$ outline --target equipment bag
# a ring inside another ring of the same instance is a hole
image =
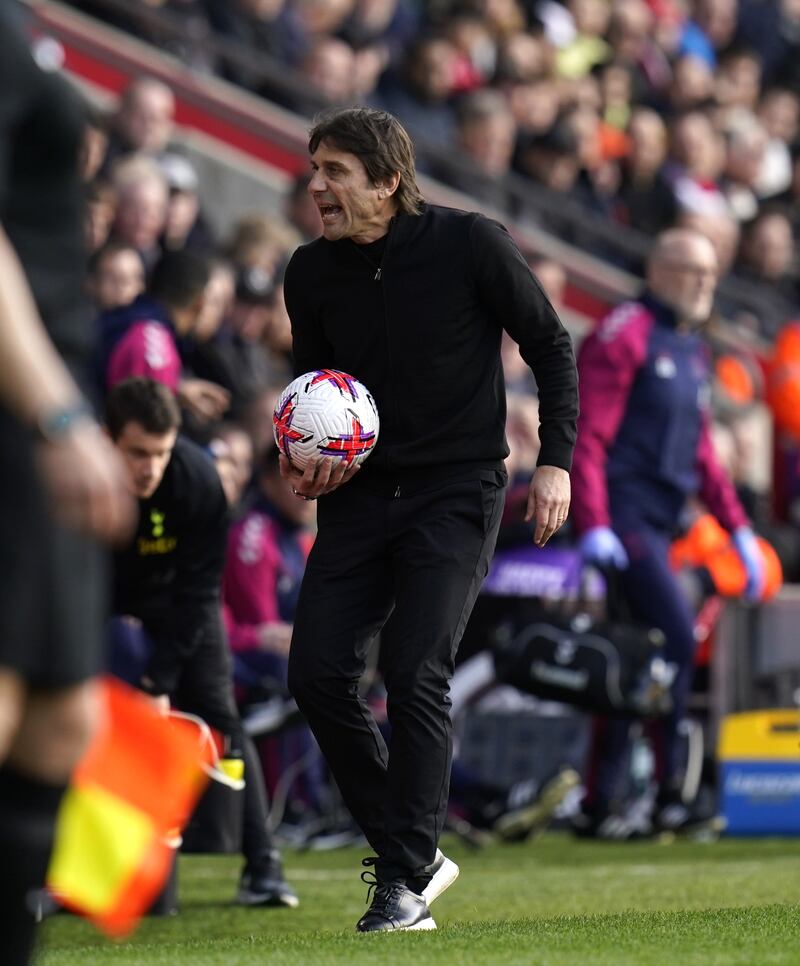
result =
[[[570,618],[546,616],[518,627],[505,624],[495,634],[494,658],[498,680],[541,698],[566,703],[594,713],[611,714],[662,715],[671,709],[670,687],[675,671],[662,657],[664,637],[661,631],[620,622],[596,622],[586,613],[578,613]]]

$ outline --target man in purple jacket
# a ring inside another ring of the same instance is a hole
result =
[[[694,816],[681,797],[682,778],[677,753],[678,724],[685,717],[695,647],[692,616],[688,603],[668,564],[668,549],[687,498],[698,497],[731,534],[748,574],[746,597],[757,600],[763,585],[763,563],[752,531],[730,480],[715,459],[710,434],[709,353],[697,329],[709,318],[718,276],[715,252],[707,238],[687,229],[670,229],[659,235],[648,262],[646,291],[638,301],[623,303],[605,317],[583,346],[578,361],[580,380],[580,420],[572,475],[573,517],[586,561],[621,571],[620,585],[634,618],[662,630],[666,636],[665,659],[677,665],[677,674],[672,687],[674,709],[660,724],[656,745],[659,787],[653,820],[655,830],[681,830]],[[610,809],[621,760],[625,753],[629,721],[604,721],[602,739],[595,740],[580,832],[601,837],[629,838],[633,830]]]

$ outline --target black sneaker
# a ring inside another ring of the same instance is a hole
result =
[[[424,896],[413,891],[400,880],[371,883],[370,887],[375,889],[369,909],[357,923],[356,928],[358,932],[392,931],[435,930],[436,925],[431,915]],[[361,873],[363,878],[368,873]]]
[[[508,842],[524,841],[532,835],[538,835],[544,830],[553,818],[556,811],[572,790],[580,784],[580,778],[577,772],[569,767],[563,767],[554,776],[544,783],[531,794],[528,790],[530,783],[519,783],[519,791],[515,785],[510,789],[508,799],[508,810],[495,821],[492,829],[499,837]]]
[[[663,838],[683,836],[703,838],[705,836],[712,838],[724,831],[725,825],[724,819],[712,812],[699,810],[696,806],[685,804],[678,796],[657,800],[652,822],[654,831]]]
[[[638,841],[651,837],[651,829],[625,815],[618,814],[606,811],[596,812],[580,811],[571,819],[571,829],[577,837],[613,842]]]
[[[239,904],[250,906],[263,906],[296,908],[299,904],[299,899],[294,891],[285,880],[280,856],[277,850],[272,850],[265,859],[257,864],[246,866],[242,874],[237,900]]]

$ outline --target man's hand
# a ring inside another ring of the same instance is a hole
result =
[[[627,569],[629,562],[627,553],[620,539],[610,527],[598,525],[585,532],[581,538],[579,545],[584,561],[602,568],[609,568],[619,570]]]
[[[293,627],[292,623],[282,622],[263,624],[259,630],[259,650],[285,657],[289,655]]]
[[[136,518],[136,504],[127,487],[125,469],[114,446],[93,420],[87,417],[76,422],[64,436],[39,444],[37,455],[40,474],[50,499],[51,510],[55,518],[64,525],[111,543],[122,542],[132,534]]]
[[[348,467],[345,461],[328,457],[321,458],[316,463],[310,462],[304,471],[295,468],[287,457],[281,453],[279,459],[281,476],[290,483],[296,496],[301,499],[312,500],[331,492],[351,479],[358,471],[361,466],[352,464]]]
[[[525,522],[535,521],[534,543],[540,547],[544,547],[550,538],[564,524],[569,511],[571,491],[569,473],[565,470],[556,466],[541,465],[536,468],[530,487]]]
[[[749,526],[741,526],[732,533],[733,544],[743,564],[746,574],[746,585],[743,596],[748,602],[757,602],[761,600],[763,594],[765,582],[765,567],[764,558],[758,545],[756,534]]]
[[[203,423],[212,422],[219,419],[227,410],[230,404],[230,394],[227,390],[215,383],[202,379],[185,379],[180,382],[177,392],[177,397],[180,405],[199,421]]]

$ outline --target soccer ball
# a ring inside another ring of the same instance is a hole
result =
[[[309,372],[295,379],[281,393],[273,415],[273,427],[276,444],[281,452],[289,458],[294,467],[303,471],[309,462],[328,456],[342,461],[349,466],[362,463],[374,449],[379,434],[379,419],[376,405],[371,395],[362,383],[349,374],[337,370],[325,369]]]

